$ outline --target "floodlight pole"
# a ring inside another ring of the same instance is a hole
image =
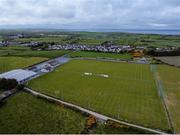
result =
[[[61,98],[63,101],[63,88],[61,91]]]
[[[63,88],[62,90],[62,100],[63,98]]]
[[[90,101],[88,97],[88,104],[90,110]]]
[[[118,110],[118,120],[120,117],[119,118],[120,111],[120,107]]]

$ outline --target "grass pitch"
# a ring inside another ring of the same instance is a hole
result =
[[[83,130],[85,122],[86,117],[83,117],[82,115],[70,110],[62,108],[63,107],[48,102],[44,100],[36,98],[31,95],[27,93],[21,92],[22,93],[18,93],[14,96],[9,99],[5,103],[0,106],[0,133],[3,134],[10,134],[15,133],[20,134],[31,133],[29,134],[38,133],[44,133],[48,134],[53,133],[79,133]]]
[[[30,82],[29,86],[36,90],[47,93],[54,96],[58,97],[66,101],[71,102],[90,109],[95,111],[115,118],[120,119],[134,123],[140,124],[148,127],[157,128],[166,130],[169,129],[167,120],[164,109],[161,102],[159,98],[154,79],[150,70],[150,66],[148,65],[135,64],[106,62],[82,60],[74,60],[64,65],[53,72],[45,75]],[[109,78],[105,78],[98,75],[99,74],[104,74],[109,75]],[[86,72],[93,73],[93,76],[87,76],[83,74]]]
[[[11,70],[15,69],[22,68],[38,63],[42,61],[47,60],[47,58],[33,57],[26,58],[20,57],[0,57],[0,73],[1,73]]]
[[[179,119],[180,113],[180,80],[180,69],[178,68],[173,67],[165,65],[160,65],[159,67],[158,65],[158,70],[160,77],[163,82],[165,90],[164,95],[165,93],[165,99],[169,109],[173,124],[174,128],[176,133],[180,133],[180,117]]]

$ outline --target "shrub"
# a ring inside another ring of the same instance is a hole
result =
[[[14,79],[7,79],[4,78],[0,79],[0,89],[5,90],[10,90],[15,88],[18,84],[18,82]]]
[[[17,84],[17,90],[23,90],[25,86],[23,84],[19,84],[18,86]]]

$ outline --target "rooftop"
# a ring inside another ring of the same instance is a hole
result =
[[[30,78],[36,75],[38,73],[36,73],[32,71],[25,70],[21,69],[15,69],[17,70],[13,70],[5,73],[0,74],[0,78],[13,79],[15,79],[19,82],[21,82]]]

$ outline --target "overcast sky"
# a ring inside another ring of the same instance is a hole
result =
[[[180,29],[180,0],[0,0],[0,28],[21,27],[44,27],[66,29],[66,28],[75,29],[123,29],[121,28],[128,29],[126,28],[135,29]]]

